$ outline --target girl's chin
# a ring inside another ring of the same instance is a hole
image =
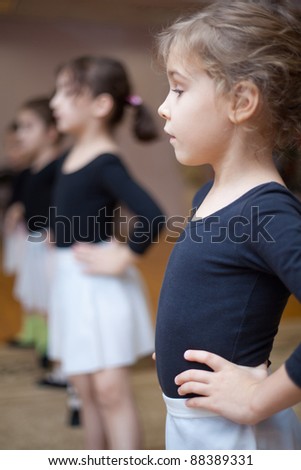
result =
[[[183,165],[188,166],[198,166],[203,164],[203,162],[200,162],[194,158],[190,156],[181,154],[182,153],[176,152],[175,151],[175,155],[178,162]]]
[[[58,123],[57,128],[59,132],[69,134],[74,134],[76,133],[75,130],[71,127],[67,125],[65,125]]]

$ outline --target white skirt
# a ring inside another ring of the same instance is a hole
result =
[[[90,275],[83,272],[83,267],[75,258],[71,248],[57,248],[56,253],[55,277],[51,296],[49,330],[49,354],[52,359],[61,361],[64,372],[68,375],[92,373],[102,369],[126,366],[134,364],[139,357],[147,355],[154,351],[154,331],[151,319],[149,305],[143,285],[137,270],[131,266],[123,276]]]
[[[24,226],[17,226],[13,232],[8,234],[4,232],[3,239],[3,261],[2,267],[4,274],[9,275],[13,275],[17,274],[22,263],[23,256],[24,252],[24,248],[27,236],[27,232]]]
[[[278,413],[256,425],[243,425],[237,424],[227,419],[205,410],[188,408],[185,404],[186,399],[173,399],[163,395],[164,400],[167,408],[166,431],[166,449],[171,450],[301,450],[301,424],[292,409],[287,409]]]
[[[14,294],[26,311],[37,311],[40,313],[48,314],[50,297],[50,289],[53,273],[53,253],[54,249],[45,241],[39,241],[41,236],[39,233],[28,233],[24,245],[24,251],[21,264],[17,272],[14,290]]]

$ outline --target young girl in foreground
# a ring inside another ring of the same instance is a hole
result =
[[[165,129],[175,150],[176,158],[185,165],[211,164],[215,172],[214,180],[200,189],[193,202],[194,212],[171,254],[160,296],[156,333],[156,358],[159,379],[167,406],[166,445],[168,449],[301,449],[301,427],[291,408],[278,412],[301,399],[301,345],[296,349],[281,369],[266,379],[266,372],[254,367],[267,363],[283,310],[291,292],[301,301],[301,204],[286,188],[273,163],[271,152],[300,145],[301,127],[300,115],[301,97],[301,36],[298,18],[286,8],[267,1],[235,1],[216,2],[192,17],[174,24],[160,37],[160,51],[166,63],[170,92],[158,112],[166,120]],[[254,368],[249,374],[256,379],[225,385],[204,365],[208,361],[208,366],[229,369],[229,362]],[[218,406],[209,398],[214,386],[220,390]],[[229,403],[236,392],[236,415]],[[186,352],[195,349],[208,351],[212,354]]]
[[[61,67],[57,77],[56,92],[52,100],[52,105],[60,130],[73,136],[74,146],[65,158],[61,160],[58,170],[53,202],[55,213],[52,222],[55,242],[57,246],[55,276],[51,311],[50,354],[53,359],[61,360],[65,371],[78,392],[82,402],[81,415],[83,419],[86,447],[90,449],[136,449],[141,447],[141,434],[127,368],[140,356],[150,354],[153,347],[153,331],[147,303],[136,271],[132,265],[147,248],[158,233],[162,224],[162,213],[150,196],[132,179],[119,157],[121,151],[115,140],[114,131],[123,118],[127,107],[133,107],[135,121],[134,132],[139,140],[151,140],[157,136],[154,124],[140,97],[131,94],[131,89],[127,75],[121,63],[109,58],[84,57],[73,60]],[[123,202],[136,216],[133,232],[129,234],[128,243],[112,241],[113,234],[112,227],[114,211]],[[98,276],[92,266],[98,260]]]

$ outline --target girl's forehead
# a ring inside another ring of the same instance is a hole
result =
[[[74,78],[70,70],[66,69],[63,69],[58,73],[56,81],[56,85],[59,87],[67,87],[74,84]]]
[[[171,49],[166,64],[166,68],[167,74],[170,78],[175,75],[179,75],[183,77],[183,78],[192,79],[201,73],[205,71],[205,67],[201,57],[197,57],[196,54],[183,55],[180,50],[176,49],[177,50]]]
[[[166,63],[166,67],[167,71],[176,68],[174,69],[182,70],[182,72],[186,72],[187,75],[193,75],[198,72],[201,72],[205,70],[205,65],[203,60],[201,56],[195,52],[189,51],[182,47],[173,46],[170,50],[168,56]]]

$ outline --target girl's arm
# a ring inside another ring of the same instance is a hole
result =
[[[8,234],[12,233],[16,228],[24,219],[24,205],[20,202],[13,202],[6,211],[4,219],[4,231],[7,235]]]
[[[133,215],[132,223],[132,228],[128,236],[127,242],[130,249],[135,253],[139,255],[144,253],[153,242],[158,242],[158,234],[165,225],[165,218],[161,209],[153,198],[131,175],[118,157],[111,155],[101,172],[101,183],[114,198],[120,203],[125,205]]]
[[[199,394],[203,396],[188,399],[186,403],[188,407],[207,409],[235,422],[242,424],[255,424],[279,411],[294,405],[301,401],[301,389],[290,378],[284,365],[271,375],[267,375],[267,370],[265,365],[253,368],[238,366],[215,354],[204,351],[195,351],[191,350],[185,352],[184,358],[189,361],[199,362],[208,365],[213,371],[188,370],[178,375],[175,379],[176,384],[179,385],[179,395],[183,396],[189,393]]]
[[[85,272],[92,274],[119,275],[123,273],[128,266],[138,261],[140,255],[144,253],[153,242],[157,242],[160,230],[165,226],[164,216],[160,208],[154,200],[131,176],[125,167],[117,157],[113,155],[103,156],[103,164],[100,174],[100,186],[109,192],[114,199],[126,205],[134,215],[133,229],[129,234],[127,243],[113,241],[99,245],[78,244],[74,248],[75,257],[85,266]]]
[[[5,213],[4,222],[4,231],[8,234],[13,232],[16,228],[18,224],[24,221],[24,215],[25,211],[24,202],[24,190],[25,186],[30,174],[28,169],[26,169],[17,174],[14,178],[12,192],[12,194]]]

